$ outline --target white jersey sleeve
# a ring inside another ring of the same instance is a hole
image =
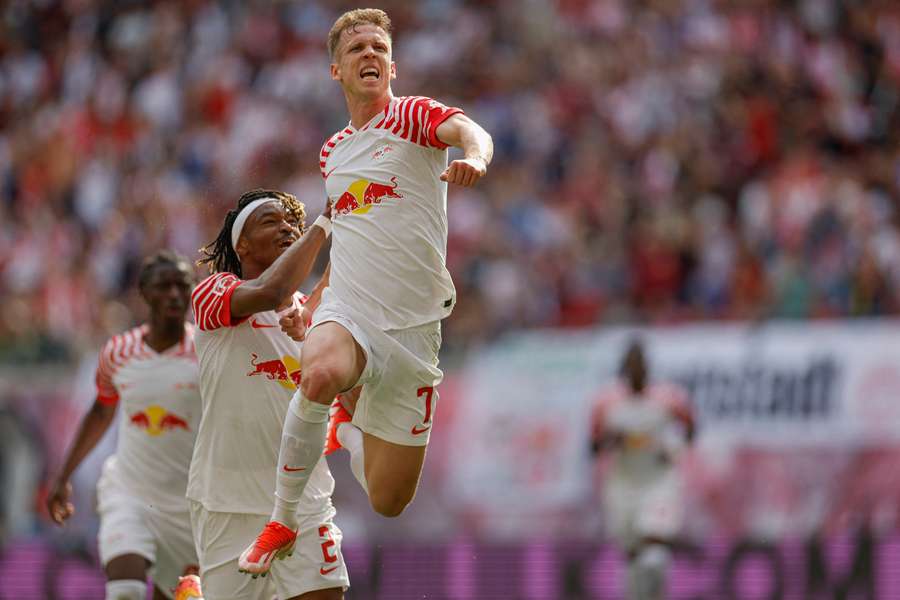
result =
[[[353,306],[377,326],[385,330],[407,328],[439,320],[449,315],[455,302],[455,290],[446,265],[447,221],[446,209],[447,185],[438,178],[447,165],[447,145],[440,141],[436,132],[441,123],[462,111],[425,97],[400,97],[392,99],[384,111],[358,130],[349,125],[326,142],[320,153],[320,166],[333,209],[333,235],[330,285],[339,299]]]
[[[230,307],[231,294],[244,282],[231,273],[218,273],[207,278],[196,287],[192,295],[192,305],[199,330],[196,337],[203,411],[190,468],[187,495],[210,511],[267,515],[272,511],[276,468],[283,423],[289,403],[301,380],[300,345],[283,333],[278,325],[279,315],[274,311],[264,311],[239,320],[232,317]],[[301,500],[300,513],[309,515],[333,512],[331,498],[334,482],[326,462],[323,458],[316,466]],[[293,305],[298,308],[307,298],[295,293]]]

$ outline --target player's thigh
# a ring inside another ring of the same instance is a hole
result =
[[[329,600],[342,598],[343,592],[350,584],[348,569],[344,561],[341,549],[342,543],[342,533],[326,513],[318,518],[310,517],[304,518],[299,525],[299,533],[292,556],[273,562],[270,577],[274,583],[279,598],[302,598],[306,600]]]
[[[678,475],[672,472],[662,476],[655,482],[647,487],[641,498],[639,511],[636,517],[636,530],[641,537],[662,540],[669,540],[677,536],[683,523],[685,509],[683,501],[683,489]]]
[[[157,541],[156,559],[153,569],[153,581],[165,590],[170,590],[177,586],[179,577],[183,575],[186,569],[199,565],[198,559],[192,534],[192,527],[188,511],[169,512],[151,511],[148,514],[148,523]]]
[[[632,548],[638,541],[639,537],[636,531],[636,519],[640,509],[641,491],[628,482],[615,477],[607,477],[604,482],[602,492],[604,519],[607,535],[622,548]]]
[[[317,325],[309,332],[302,348],[301,363],[305,372],[321,368],[327,368],[338,376],[340,392],[353,387],[362,375],[366,365],[366,353],[348,329],[349,323],[343,324],[333,321],[326,321]]]
[[[374,355],[385,357],[371,379],[365,381],[353,415],[353,423],[364,432],[386,443],[373,445],[372,453],[395,455],[403,461],[405,471],[411,469],[417,478],[418,474],[413,466],[424,457],[424,450],[405,450],[401,447],[424,447],[428,443],[439,400],[438,385],[444,376],[437,366],[437,355],[440,345],[439,325],[435,324],[397,332],[370,331],[370,344]],[[367,470],[374,468],[378,473],[381,469],[370,462],[368,447],[366,453]]]
[[[409,502],[415,493],[424,463],[427,446],[410,446],[393,443],[364,432],[365,474],[370,496],[374,501],[386,495],[395,497],[399,501]]]
[[[274,584],[269,577],[258,577],[254,579],[251,575],[239,572],[237,559],[209,568],[201,568],[201,580],[204,597],[213,600],[270,600],[276,596]]]
[[[145,579],[148,567],[156,561],[156,539],[147,521],[145,507],[136,499],[125,492],[117,483],[108,481],[98,487],[98,511],[100,519],[100,525],[98,533],[98,547],[100,558],[109,579],[113,580],[126,579]]]
[[[150,562],[143,556],[136,554],[125,554],[114,557],[105,566],[105,571],[107,579],[111,581],[116,580],[146,580]]]

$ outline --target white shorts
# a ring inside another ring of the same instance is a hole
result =
[[[613,539],[627,550],[635,549],[644,538],[654,538],[664,540],[670,540],[678,534],[682,526],[684,514],[683,497],[680,478],[673,468],[661,473],[659,477],[646,482],[637,482],[613,474],[605,478],[602,494],[608,530]]]
[[[341,553],[342,532],[332,521],[332,510],[319,517],[305,517],[300,524],[300,531],[293,555],[283,560],[275,560],[267,577],[256,578],[238,571],[238,557],[261,531],[269,519],[269,516],[208,511],[198,502],[190,500],[190,511],[196,545],[199,555],[200,573],[204,597],[213,600],[271,600],[276,594],[279,599],[286,599],[316,590],[339,587],[345,590],[349,587],[349,575]]]
[[[437,321],[408,329],[384,331],[336,297],[331,288],[325,288],[320,306],[313,315],[313,327],[325,322],[335,322],[347,329],[366,354],[366,366],[357,384],[363,386],[353,417],[353,423],[363,431],[386,441],[405,446],[423,446],[428,444],[434,414],[439,396],[436,387],[443,380],[443,373],[438,367],[438,355],[441,343],[440,321]]]
[[[183,499],[184,511],[176,511],[151,508],[147,501],[137,497],[114,477],[105,472],[97,483],[99,523],[98,544],[100,561],[105,567],[112,559],[128,554],[136,554],[145,558],[152,564],[149,574],[155,585],[169,597],[186,567],[198,565],[198,561],[191,532],[190,516],[186,499],[181,498],[173,500],[173,505]]]

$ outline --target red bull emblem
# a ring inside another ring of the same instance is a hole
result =
[[[334,215],[358,214],[365,214],[370,210],[372,205],[381,203],[384,198],[402,199],[403,195],[397,191],[398,183],[396,177],[391,177],[391,184],[384,184],[363,179],[355,180],[338,199],[333,208]]]
[[[280,359],[276,359],[259,362],[257,353],[252,353],[252,357],[250,363],[253,368],[246,376],[250,377],[261,374],[265,376],[267,380],[276,381],[285,388],[291,389],[295,389],[300,385],[301,377],[300,363],[297,359],[289,355],[286,355]]]
[[[152,405],[141,411],[137,412],[130,416],[129,420],[132,425],[144,430],[151,436],[158,436],[165,432],[178,428],[182,429],[186,431],[191,431],[187,420],[175,414],[168,411],[164,408],[156,405]]]

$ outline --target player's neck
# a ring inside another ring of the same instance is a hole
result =
[[[393,97],[393,95],[389,87],[385,95],[375,98],[345,94],[347,105],[351,118],[351,125],[356,129],[358,129],[366,124],[376,115],[383,111],[390,102]]]
[[[184,323],[180,321],[162,320],[156,321],[151,317],[149,324],[149,330],[144,338],[144,342],[157,353],[161,353],[181,342],[184,336]]]

